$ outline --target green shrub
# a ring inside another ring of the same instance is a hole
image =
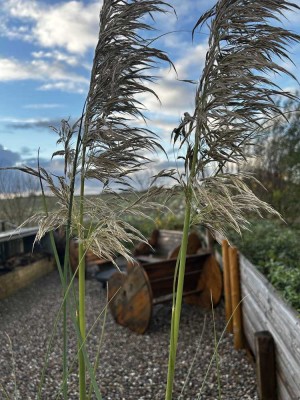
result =
[[[251,231],[243,233],[242,238],[235,234],[230,235],[232,242],[236,244],[242,253],[259,269],[290,304],[298,311],[300,311],[300,259],[299,230],[290,228],[286,225],[279,221],[271,221],[265,220],[263,221],[253,221],[251,225]]]

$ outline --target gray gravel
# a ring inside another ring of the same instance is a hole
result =
[[[59,304],[61,290],[57,273],[53,272],[12,296],[0,302],[0,382],[9,394],[11,399],[36,399],[38,387],[48,341]],[[163,400],[167,368],[171,304],[156,305],[150,328],[145,335],[139,336],[116,324],[108,312],[104,342],[101,352],[101,360],[97,378],[104,400],[139,400],[154,399]],[[207,377],[206,383],[200,396],[199,392],[213,353],[213,326],[212,313],[184,304],[183,308],[174,393],[174,400],[218,399],[217,370],[215,361]],[[225,334],[219,349],[221,396],[222,400],[257,399],[254,369],[244,351],[234,351],[231,335]],[[62,368],[61,363],[61,339],[59,333],[55,338],[56,343],[51,353],[42,394],[42,399],[55,399],[61,383]],[[92,324],[105,304],[106,294],[100,283],[94,280],[87,280],[87,315],[88,327]],[[91,358],[95,355],[102,324],[98,324],[92,332],[88,345]],[[224,328],[224,313],[222,304],[215,309],[217,337],[220,337]],[[70,376],[69,394],[68,399],[77,399],[76,365]],[[73,358],[76,351],[75,335],[71,331],[69,358]],[[0,389],[0,400],[5,399],[4,391]],[[205,325],[204,335],[199,343],[204,321]],[[11,350],[10,341],[11,339],[13,352]],[[17,390],[14,389],[16,379]],[[61,332],[60,325],[57,330]]]

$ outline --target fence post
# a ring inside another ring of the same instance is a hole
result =
[[[256,369],[259,400],[277,400],[276,377],[275,354],[275,347],[273,337],[269,331],[261,331],[255,333],[256,364]]]
[[[243,338],[242,319],[241,304],[239,304],[241,300],[240,281],[239,267],[238,260],[238,255],[236,247],[230,247],[229,250],[230,275],[231,296],[232,308],[233,317],[232,318],[233,322],[234,344],[234,349],[240,349],[244,347]]]
[[[232,312],[231,288],[230,281],[230,275],[229,252],[229,246],[228,241],[224,239],[222,242],[222,251],[223,273],[223,283],[224,287],[225,309],[225,313],[227,325],[227,332],[232,333],[233,333],[233,329]]]

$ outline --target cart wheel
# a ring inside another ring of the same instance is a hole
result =
[[[109,306],[112,314],[117,323],[128,328],[137,333],[142,334],[147,330],[151,319],[152,311],[152,290],[147,276],[143,268],[138,264],[134,264],[127,269],[127,274],[119,272],[114,273],[108,282],[108,292]]]
[[[186,302],[190,304],[194,304],[204,308],[211,308],[211,305],[216,306],[219,302],[221,298],[223,285],[222,274],[220,267],[216,260],[214,256],[211,255],[205,259],[201,275],[198,280],[197,287],[200,291],[200,293],[195,295],[187,296],[185,299]]]

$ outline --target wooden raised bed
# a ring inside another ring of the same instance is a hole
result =
[[[48,256],[36,261],[31,264],[14,268],[12,271],[0,276],[0,300],[5,298],[11,295],[20,289],[25,287],[29,285],[34,281],[39,278],[47,274],[55,269],[55,265],[52,257]]]
[[[157,242],[151,249],[157,249],[156,253],[148,255],[141,255],[139,250],[135,263],[128,265],[126,273],[116,272],[110,279],[108,283],[108,294],[110,309],[116,322],[138,333],[144,333],[148,328],[152,315],[153,305],[172,300],[174,274],[176,266],[177,255],[180,247],[181,233],[174,231],[161,231],[157,237]],[[219,266],[214,257],[209,251],[201,249],[201,241],[194,232],[189,238],[183,295],[186,302],[204,307],[211,307],[211,293],[214,306],[219,303],[222,292],[222,276]],[[147,252],[152,250],[148,247]]]

